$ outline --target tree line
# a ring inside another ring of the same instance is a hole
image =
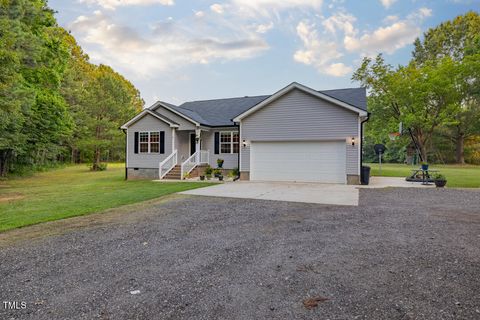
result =
[[[144,103],[138,90],[127,80],[108,66],[92,64],[70,33],[58,25],[53,12],[48,6],[47,0],[0,0],[0,176],[5,176],[10,173],[27,169],[32,170],[57,163],[72,162],[91,162],[93,170],[103,170],[102,160],[124,160],[124,134],[119,130],[119,126],[143,108]]]
[[[476,12],[469,12],[450,21],[445,22],[425,32],[422,37],[415,40],[411,59],[408,64],[395,66],[389,65],[381,54],[374,58],[365,57],[361,66],[354,74],[352,79],[367,87],[369,92],[368,103],[371,118],[367,124],[365,136],[365,160],[375,160],[373,145],[377,143],[387,144],[387,161],[400,162],[405,160],[406,149],[413,147],[418,150],[423,161],[463,164],[467,163],[480,164],[480,15]],[[399,140],[389,141],[388,133],[398,131],[399,123],[403,123],[403,135]]]

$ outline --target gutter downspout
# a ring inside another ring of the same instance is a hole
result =
[[[243,148],[243,144],[242,144],[240,128],[240,123],[238,123],[237,128],[238,126],[239,138],[239,150],[237,160],[238,175],[232,180],[235,181],[236,181],[240,179],[240,156],[241,148]]]
[[[367,118],[362,121],[361,120],[360,127],[360,149],[360,180],[362,183],[363,179],[363,169],[362,171],[363,161],[363,124],[367,122],[368,121],[370,117],[370,113],[368,111]]]
[[[122,129],[122,130],[125,135],[125,180],[128,180],[128,176],[127,159],[128,156],[127,151],[127,145],[128,141],[127,137],[127,133],[125,129]]]

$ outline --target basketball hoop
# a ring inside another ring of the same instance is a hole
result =
[[[400,134],[399,132],[392,132],[394,133],[389,133],[388,135],[391,141],[393,141],[397,139],[399,139],[397,138],[401,135]]]

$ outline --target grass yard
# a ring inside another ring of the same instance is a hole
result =
[[[430,169],[436,169],[446,177],[447,181],[447,187],[480,188],[480,166],[468,165],[430,165]],[[385,164],[382,164],[381,176],[392,177],[406,177],[410,174],[412,169],[417,168],[417,166],[414,166],[402,164],[394,164],[389,163]],[[365,164],[371,167],[371,176],[380,176],[378,163],[373,164]]]
[[[156,182],[144,180],[130,181],[124,181],[124,174],[125,170],[123,164],[109,164],[108,170],[101,172],[90,172],[86,165],[79,165],[37,174],[32,177],[0,181],[0,231],[5,231],[11,229],[39,223],[98,212],[108,209],[151,199],[177,192],[211,185],[213,183],[189,182]]]

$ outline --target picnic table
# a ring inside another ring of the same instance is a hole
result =
[[[423,185],[427,185],[434,181],[435,180],[431,177],[431,173],[436,173],[440,170],[431,169],[427,169],[425,170],[421,168],[417,168],[419,169],[411,169],[412,173],[408,178],[407,176],[406,181],[415,182],[422,182]]]

